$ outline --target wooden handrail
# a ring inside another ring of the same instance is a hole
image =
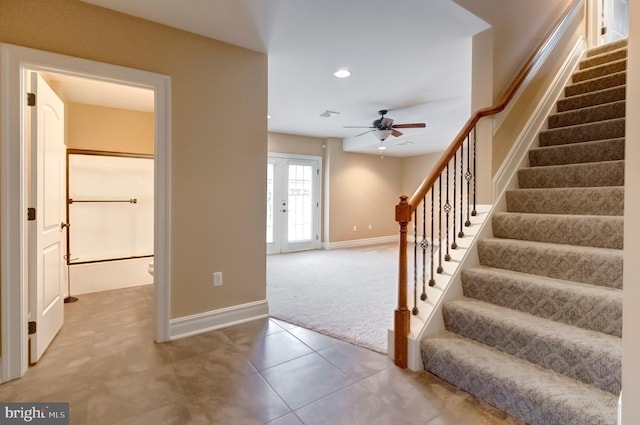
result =
[[[541,61],[547,48],[561,31],[576,9],[582,4],[584,0],[574,0],[567,8],[563,14],[543,40],[536,47],[512,82],[507,88],[497,104],[490,107],[479,109],[471,116],[438,161],[428,176],[422,182],[411,198],[404,195],[400,197],[400,202],[396,207],[396,220],[400,226],[399,245],[398,304],[394,316],[394,359],[397,366],[404,368],[408,366],[408,336],[410,329],[410,313],[407,303],[407,228],[413,214],[429,192],[434,186],[458,151],[474,129],[481,118],[499,113],[504,110],[528,77],[531,72]],[[474,134],[474,174],[475,172],[475,132]],[[474,181],[474,215],[475,213],[475,179]],[[455,243],[455,217],[454,219],[454,245]],[[467,194],[470,192],[467,179]],[[462,187],[459,193],[462,197]],[[467,208],[467,218],[469,213],[469,208]]]
[[[561,31],[563,25],[571,15],[574,9],[580,5],[583,0],[575,0],[567,8],[561,18],[557,21],[555,26],[537,46],[533,53],[530,55],[525,64],[505,91],[497,104],[492,106],[477,110],[465,124],[453,141],[436,164],[429,175],[422,182],[409,201],[413,212],[437,180],[460,146],[481,118],[488,116],[494,115],[503,111],[527,78],[530,72],[537,64],[545,48],[559,31]]]

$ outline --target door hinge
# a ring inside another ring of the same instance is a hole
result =
[[[29,221],[37,220],[36,219],[36,209],[31,207],[27,209],[27,217]]]
[[[317,170],[317,175],[319,175],[320,171],[319,167]]]
[[[30,106],[35,106],[36,104],[36,97],[35,93],[27,93],[27,105]]]
[[[29,321],[28,324],[28,335],[32,335],[36,333],[37,327],[37,322],[33,321]]]

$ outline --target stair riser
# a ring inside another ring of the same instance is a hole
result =
[[[622,292],[582,285],[578,285],[568,282],[536,278],[525,275],[512,275],[504,276],[494,272],[466,269],[461,272],[463,291],[465,296],[548,319],[591,330],[601,332],[618,337],[622,337]]]
[[[571,126],[625,117],[625,101],[619,101],[593,107],[557,114],[551,115],[548,120],[548,127],[551,129]]]
[[[595,188],[541,189],[519,190],[508,191],[506,195],[507,211],[512,212],[555,214],[615,215],[624,215],[624,187],[597,187]]]
[[[523,326],[516,322],[505,322],[498,317],[465,307],[464,303],[444,304],[443,313],[446,330],[484,344],[522,359],[617,395],[621,387],[621,353],[604,350],[592,349],[587,339],[581,344],[575,344],[559,335]]]
[[[533,149],[529,151],[529,163],[531,167],[571,164],[624,160],[625,154],[625,139],[620,138],[601,141],[594,141]]]
[[[625,135],[625,118],[618,118],[609,120],[573,126],[547,130],[540,132],[539,137],[539,145],[543,147],[598,140],[602,140],[618,138],[623,138]]]
[[[585,81],[620,72],[626,71],[627,65],[626,59],[616,61],[604,64],[582,70],[575,72],[572,76],[572,82],[575,83]]]
[[[626,72],[622,72],[610,75],[596,79],[568,85],[565,89],[565,96],[568,97],[597,91],[619,86],[622,86],[626,84]]]
[[[557,102],[557,112],[563,112],[584,108],[602,104],[624,100],[626,99],[626,85],[620,85],[618,86],[574,96],[568,97],[561,99]]]
[[[529,214],[519,214],[510,213],[506,214],[495,214],[492,218],[493,233],[495,237],[500,238],[584,246],[617,249],[623,249],[623,217],[584,216],[551,215]]]
[[[514,244],[507,241],[483,240],[478,242],[478,253],[480,264],[487,266],[565,280],[622,289],[622,252],[603,250],[587,253],[579,248],[566,249],[563,245],[554,246],[550,244],[541,246],[534,244]]]
[[[627,49],[623,48],[605,53],[597,56],[591,57],[587,59],[582,60],[579,65],[579,69],[585,69],[600,65],[607,63],[616,61],[627,58]]]
[[[624,186],[624,161],[609,161],[607,162],[565,165],[557,166],[537,167],[522,169],[518,171],[518,180],[521,188],[553,188],[586,187]]]

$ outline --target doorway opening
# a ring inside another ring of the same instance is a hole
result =
[[[2,273],[0,277],[1,301],[1,326],[2,354],[0,366],[0,383],[21,377],[28,369],[28,331],[27,327],[30,271],[28,211],[30,207],[28,172],[30,168],[27,159],[29,150],[26,106],[28,74],[32,72],[46,72],[146,89],[153,91],[155,112],[154,129],[154,237],[154,284],[153,296],[155,341],[161,342],[169,340],[170,272],[170,128],[170,78],[162,75],[10,45],[2,44],[0,52],[2,107],[0,118],[1,127],[0,142],[2,163],[1,170],[2,191],[0,199],[1,232],[3,236],[1,249]]]
[[[315,249],[320,248],[320,222],[319,218],[320,204],[321,157],[294,155],[269,154],[267,168],[267,254],[274,254]]]

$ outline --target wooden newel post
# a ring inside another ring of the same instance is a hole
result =
[[[394,315],[394,340],[395,350],[394,357],[396,365],[402,368],[407,368],[408,364],[408,336],[410,329],[410,312],[407,305],[407,228],[408,224],[411,220],[411,207],[408,203],[408,197],[404,195],[400,197],[400,203],[396,206],[395,213],[396,220],[399,224],[399,257],[398,290],[398,305]]]

